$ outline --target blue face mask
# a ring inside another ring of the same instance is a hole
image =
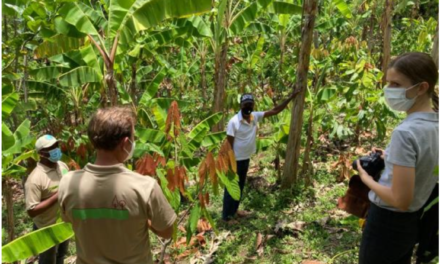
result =
[[[54,163],[55,163],[61,160],[62,154],[61,150],[59,149],[61,148],[57,148],[53,149],[49,151],[48,152],[50,156],[49,156],[48,160]]]

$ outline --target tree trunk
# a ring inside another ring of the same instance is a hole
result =
[[[220,49],[215,56],[215,83],[214,102],[212,110],[213,113],[223,112],[224,98],[227,79],[226,72],[227,56],[228,48],[229,44],[227,38],[222,45]],[[217,132],[222,130],[224,125],[224,119],[222,118],[220,122],[212,128],[213,132]]]
[[[283,71],[284,57],[285,49],[286,35],[285,31],[282,31],[280,37],[280,57],[279,66],[280,78],[282,75]]]
[[[26,82],[28,78],[28,57],[27,52],[24,56],[24,70],[23,68],[24,73],[22,81],[22,85],[21,85],[23,90],[24,96],[24,102],[27,103],[28,101],[28,91]]]
[[[383,42],[382,63],[381,67],[384,74],[382,81],[383,86],[386,82],[386,74],[388,65],[390,60],[391,48],[391,26],[392,20],[393,4],[393,0],[386,0],[385,5],[385,11],[383,15],[382,23],[383,37]]]
[[[202,48],[201,55],[201,65],[200,69],[201,79],[201,92],[203,100],[203,108],[205,108],[207,100],[207,89],[206,70],[206,49],[204,43]]]
[[[136,63],[133,63],[132,66],[131,78],[130,89],[131,98],[133,103],[135,104],[137,103],[136,94],[136,86],[137,70]]]
[[[434,61],[438,69],[439,67],[439,27],[437,23],[436,32],[434,39],[433,49],[431,54]]]
[[[314,36],[313,40],[314,44],[314,48],[317,49],[319,48],[319,33],[318,31],[314,31]]]
[[[420,6],[420,0],[415,0],[413,10],[412,8],[411,17],[411,23],[413,22],[412,20],[417,18],[418,13]]]
[[[311,186],[312,182],[313,172],[313,167],[310,160],[310,156],[311,148],[313,144],[313,113],[314,115],[313,107],[311,107],[310,110],[310,114],[308,122],[307,135],[306,146],[304,154],[304,159],[303,163],[302,174],[304,175],[305,179],[306,186]]]
[[[14,226],[15,228],[14,222],[13,201],[13,195],[11,186],[11,182],[7,179],[2,181],[2,185],[3,189],[3,193],[5,201],[7,213],[7,222],[8,238],[8,242],[9,242],[13,241],[15,237],[14,232],[15,234]]]
[[[307,78],[313,34],[317,9],[317,0],[305,0],[303,6],[304,17],[303,18],[303,26],[301,36],[302,41],[300,50],[302,51],[299,55],[299,62],[297,70],[297,88],[302,89],[298,96],[294,100],[294,106],[292,109],[291,121],[287,149],[282,182],[282,188],[290,188],[297,180],[297,174],[299,165],[299,161],[301,142],[301,136],[303,120],[303,115],[305,99],[305,93],[307,89]]]
[[[111,70],[107,70],[107,72],[105,76],[105,80],[107,87],[108,91],[108,96],[110,100],[110,105],[112,106],[116,106],[117,104],[118,93],[117,88],[116,80],[114,77],[114,73],[113,69],[109,69]],[[102,102],[106,105],[107,105],[107,102]]]
[[[376,23],[375,14],[374,16],[375,10],[374,2],[371,11],[372,11],[371,13],[369,29],[369,35],[367,40],[368,48],[370,54],[373,54],[374,44],[375,37],[374,30]]]
[[[3,21],[4,29],[3,27],[4,39],[3,38],[4,42],[7,42],[9,40],[8,31],[8,23],[7,16],[5,15],[3,15]]]

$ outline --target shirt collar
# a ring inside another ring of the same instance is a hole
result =
[[[59,167],[58,163],[56,168],[52,168],[45,165],[40,162],[39,163],[38,161],[37,166],[40,168],[46,173],[48,173],[54,170],[57,170]]]
[[[439,114],[437,113],[419,112],[416,112],[408,115],[404,120],[404,122],[415,120],[419,120],[417,119],[434,122],[438,122],[439,120]]]
[[[238,114],[238,118],[239,122],[243,121],[244,119],[242,115],[241,109]],[[251,112],[250,121],[251,123],[254,119],[254,117],[252,113]]]
[[[120,173],[124,172],[128,170],[123,163],[114,164],[114,165],[105,166],[88,163],[84,168],[84,170],[93,174],[98,175],[104,175]]]

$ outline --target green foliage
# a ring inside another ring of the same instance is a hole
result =
[[[58,244],[67,240],[71,238],[74,234],[72,228],[70,224],[62,222],[46,227],[37,230],[29,233],[7,244],[2,247],[2,262],[11,263],[16,261],[25,259],[39,254]]]

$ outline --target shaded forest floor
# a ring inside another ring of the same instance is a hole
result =
[[[234,224],[225,224],[221,219],[223,191],[217,196],[212,196],[208,209],[216,225],[217,235],[207,221],[199,220],[197,235],[187,245],[185,237],[185,221],[179,226],[177,240],[168,247],[165,256],[165,263],[238,263],[257,263],[346,264],[355,264],[358,260],[358,253],[362,231],[359,219],[337,208],[337,199],[345,194],[348,183],[347,177],[356,173],[349,169],[342,173],[344,167],[348,169],[352,160],[371,149],[371,145],[356,148],[346,146],[344,152],[337,151],[334,145],[321,151],[326,142],[322,141],[319,149],[314,150],[315,158],[313,162],[314,173],[312,186],[306,187],[301,183],[288,190],[280,190],[277,180],[277,173],[273,162],[276,154],[271,149],[255,154],[251,160],[244,196],[240,209],[250,211],[251,215],[245,218],[236,218]],[[14,203],[15,233],[17,237],[32,231],[32,222],[25,212],[24,197],[21,181],[17,181],[14,187]],[[150,232],[150,237],[153,255],[156,264],[161,252],[161,244],[157,237]],[[76,248],[72,239],[65,263],[74,264],[76,259]],[[3,203],[2,214],[2,243],[6,243],[6,211]],[[367,134],[363,141],[371,143],[371,135]],[[183,203],[181,213],[183,215],[188,204]],[[376,142],[375,146],[385,146],[384,142]],[[341,153],[345,160],[341,162]]]
[[[315,168],[314,186],[306,188],[301,184],[290,190],[280,190],[276,180],[276,173],[271,162],[272,156],[261,152],[252,159],[245,189],[244,199],[240,206],[240,210],[251,211],[251,215],[245,218],[236,218],[236,223],[226,224],[221,220],[222,202],[222,195],[212,198],[211,203],[208,207],[217,225],[218,234],[216,237],[213,230],[199,225],[200,235],[191,242],[192,246],[187,248],[183,238],[168,250],[171,257],[165,259],[171,263],[284,263],[342,263],[346,264],[357,263],[357,257],[361,234],[359,219],[348,214],[336,207],[338,197],[344,196],[347,186],[347,181],[337,182],[339,170],[332,171],[332,164],[335,160],[313,164]],[[159,254],[160,247],[156,247],[153,252]],[[180,235],[184,237],[182,226],[179,231]],[[160,242],[155,245],[160,246]]]
[[[199,233],[187,247],[186,243],[183,224],[179,229],[177,242],[168,247],[165,263],[343,263],[348,264],[357,262],[357,255],[361,234],[361,230],[358,218],[349,215],[336,207],[338,197],[344,196],[347,186],[347,181],[337,182],[339,175],[339,168],[333,168],[338,156],[330,155],[326,162],[317,162],[313,164],[315,173],[312,187],[305,188],[301,183],[291,190],[280,190],[276,180],[276,172],[272,163],[274,156],[270,151],[265,151],[254,156],[251,162],[243,200],[239,208],[253,213],[246,218],[237,218],[235,224],[227,225],[221,221],[222,201],[223,192],[218,196],[212,196],[208,208],[216,224],[217,236],[211,227],[206,222],[199,227]],[[31,219],[26,215],[24,208],[24,199],[21,183],[17,182],[14,199],[15,227],[16,236],[20,236],[31,231],[32,227]],[[155,259],[160,255],[161,244],[152,233],[151,238],[152,249]],[[69,248],[69,256],[65,263],[75,263],[75,248],[73,240]],[[4,228],[6,212],[3,205],[2,219]],[[5,229],[3,229],[3,242],[5,242]]]

